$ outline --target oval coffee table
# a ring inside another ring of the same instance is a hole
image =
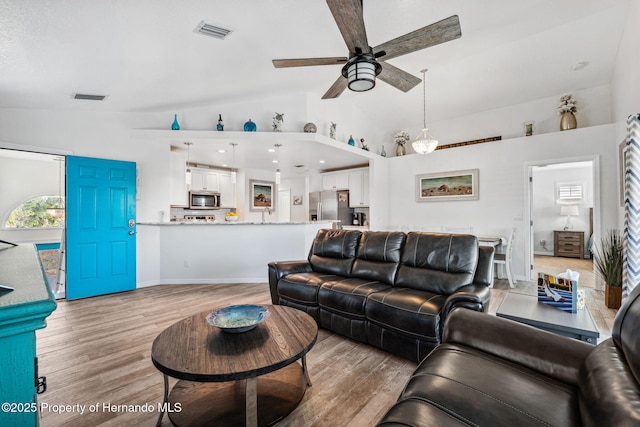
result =
[[[226,333],[206,322],[206,317],[212,310],[205,311],[184,319],[165,329],[153,342],[151,356],[153,363],[164,375],[164,407],[170,409],[169,417],[174,424],[180,426],[271,425],[288,415],[300,402],[310,382],[306,366],[306,354],[316,342],[318,330],[315,320],[304,312],[290,307],[267,305],[270,315],[267,319],[252,330],[237,334]],[[179,380],[169,394],[168,375]],[[165,412],[160,413],[158,421],[159,426]],[[293,363],[300,359],[303,364]]]

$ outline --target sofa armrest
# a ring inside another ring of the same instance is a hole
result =
[[[491,246],[479,246],[478,262],[473,282],[479,284],[483,284],[489,286],[493,285],[493,270],[494,272],[493,264],[495,252],[495,248]]]
[[[288,274],[303,273],[307,273],[312,271],[309,261],[305,260],[299,261],[292,261],[272,262],[268,263],[268,274],[271,299],[273,304],[278,304],[277,284],[282,277]]]
[[[459,290],[448,296],[441,312],[441,320],[444,322],[450,311],[456,307],[463,307],[478,311],[486,311],[488,307],[491,295],[491,292],[487,285],[481,284],[474,283],[461,287]]]
[[[577,386],[579,370],[587,356],[595,348],[587,343],[570,338],[564,337],[523,324],[517,322],[487,314],[463,309],[453,309],[449,315],[444,327],[443,342],[455,343],[467,346],[531,369],[544,375],[565,383]]]

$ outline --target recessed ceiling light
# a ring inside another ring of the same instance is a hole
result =
[[[585,61],[581,61],[572,65],[571,67],[573,71],[577,71],[581,70],[585,68],[589,65],[589,62]]]
[[[278,163],[278,160],[274,159],[273,161],[272,159],[272,163]]]
[[[269,147],[268,152],[273,153],[276,151],[275,148],[270,148]]]
[[[223,149],[218,149],[217,152],[220,153],[224,153],[227,151]]]
[[[228,165],[226,164],[222,164],[222,167],[228,167]]]
[[[319,160],[319,163],[324,164],[325,162],[325,160]]]

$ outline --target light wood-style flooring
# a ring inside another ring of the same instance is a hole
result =
[[[157,407],[162,400],[163,388],[162,376],[154,367],[150,358],[151,345],[155,337],[165,328],[179,320],[195,313],[227,305],[245,303],[270,304],[267,283],[256,284],[166,285],[140,289],[130,292],[75,301],[60,301],[57,310],[47,319],[48,327],[37,332],[37,351],[41,375],[47,376],[48,390],[38,397],[40,402],[49,405],[86,405],[85,414],[81,415],[76,408],[61,414],[48,410],[41,412],[41,426],[154,426],[158,416]],[[321,329],[317,342],[306,358],[313,384],[307,391],[299,407],[278,426],[372,426],[395,401],[415,367],[415,363]],[[615,311],[604,308],[602,292],[589,287],[587,303],[603,335],[608,335]],[[496,280],[489,313],[494,313],[509,289],[507,280]],[[106,410],[111,405],[145,405],[153,412],[135,412]],[[515,292],[535,292],[535,283],[518,282]],[[540,264],[536,261],[536,268],[553,268],[552,272],[560,272],[558,265]],[[97,405],[99,410],[88,413],[90,405]],[[162,426],[171,426],[165,415]]]

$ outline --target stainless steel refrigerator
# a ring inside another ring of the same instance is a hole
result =
[[[310,220],[340,220],[340,226],[352,224],[353,216],[353,209],[349,208],[349,190],[343,190],[339,191],[331,190],[326,190],[319,192],[312,192],[309,196],[309,202]]]

